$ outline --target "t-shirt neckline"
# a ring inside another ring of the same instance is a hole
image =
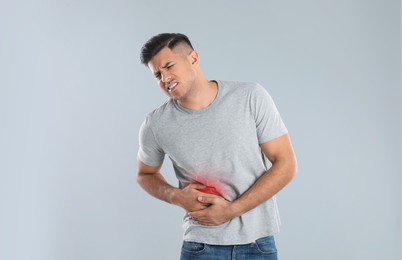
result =
[[[222,85],[220,81],[216,80],[211,80],[212,82],[216,82],[217,84],[217,94],[215,98],[208,107],[198,110],[192,110],[184,107],[179,104],[176,100],[172,100],[176,108],[181,111],[190,114],[201,114],[206,112],[212,109],[216,104],[220,98],[221,94],[222,90],[221,92]]]

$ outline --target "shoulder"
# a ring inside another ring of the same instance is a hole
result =
[[[221,85],[227,87],[244,88],[253,88],[260,85],[258,84],[260,83],[255,82],[239,81],[235,81],[219,80],[220,81],[216,81]]]
[[[254,90],[259,89],[263,88],[260,84],[256,82],[238,81],[218,81],[219,84],[223,87],[231,91],[256,91]]]
[[[218,81],[219,83],[222,87],[223,92],[230,94],[242,95],[243,96],[245,95],[251,97],[251,96],[260,95],[263,93],[266,95],[267,91],[263,86],[256,82],[236,81]]]
[[[172,110],[174,106],[173,101],[172,99],[169,99],[166,101],[161,105],[160,106],[149,113],[148,114],[145,119],[144,123],[148,125],[153,125],[158,122],[164,117]]]

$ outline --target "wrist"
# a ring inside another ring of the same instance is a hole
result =
[[[240,216],[244,213],[240,204],[238,201],[235,201],[230,204],[230,212],[231,218],[235,218]]]
[[[173,204],[174,205],[181,206],[180,198],[182,197],[180,195],[181,189],[176,188],[172,188],[170,192],[169,199],[169,203]]]

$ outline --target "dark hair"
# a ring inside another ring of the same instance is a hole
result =
[[[141,49],[141,56],[140,54],[141,63],[147,65],[150,60],[162,49],[165,47],[172,49],[180,44],[184,44],[188,46],[193,49],[192,45],[190,41],[186,35],[179,33],[162,33],[153,37],[146,42]]]

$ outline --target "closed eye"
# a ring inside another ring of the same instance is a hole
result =
[[[167,63],[161,68],[163,69],[167,69],[167,70],[169,69],[175,65],[172,61],[171,61]],[[158,70],[158,72],[154,73],[154,75],[156,79],[160,79],[161,78],[161,74]]]
[[[165,66],[161,67],[167,69],[171,68],[174,64],[173,62],[169,62],[165,64]]]

